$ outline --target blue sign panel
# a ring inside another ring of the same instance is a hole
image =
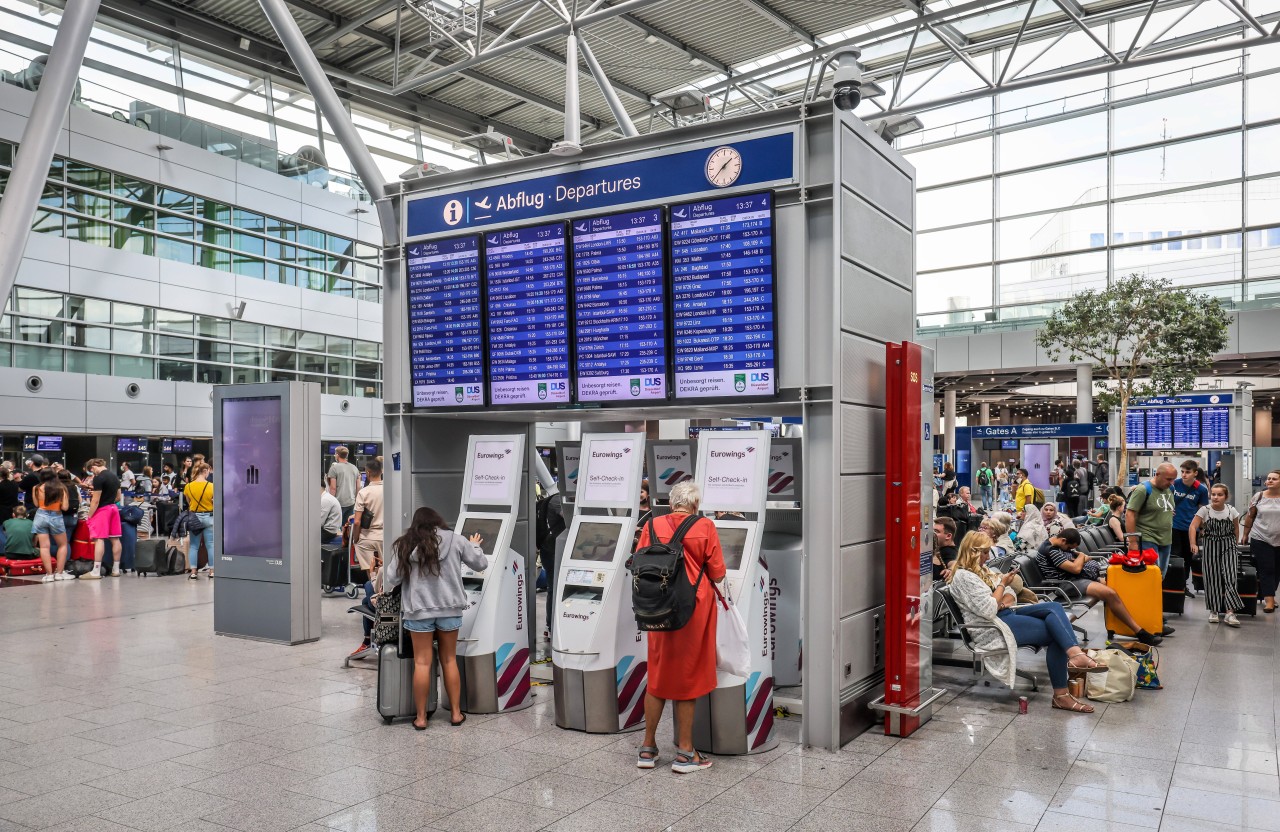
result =
[[[1108,426],[1104,423],[1072,423],[1070,424],[1037,424],[978,427],[972,428],[974,438],[1044,438],[1106,436]]]
[[[1201,444],[1201,422],[1199,408],[1178,408],[1173,410],[1173,448],[1199,448]]]
[[[514,182],[408,200],[406,208],[406,238],[460,231],[494,224],[524,221],[563,214],[594,211],[635,203],[654,202],[725,188],[793,181],[794,175],[794,135],[790,132],[631,161],[576,170]]]
[[[1126,444],[1129,449],[1143,449],[1147,448],[1145,417],[1143,411],[1131,409],[1126,412],[1125,428],[1126,436]]]
[[[1173,447],[1172,422],[1172,412],[1168,409],[1144,409],[1146,428],[1146,448],[1151,449],[1168,449]]]
[[[574,324],[576,351],[577,401],[666,400],[666,317],[664,266],[665,238],[660,208],[573,221],[574,299]]]
[[[144,437],[118,437],[116,441],[116,453],[147,453],[147,439]]]
[[[411,378],[415,408],[449,405],[483,406],[484,363],[480,287],[479,236],[470,235],[406,246],[408,313],[409,317]]]
[[[489,329],[490,403],[494,405],[534,404],[562,404],[570,402],[569,375],[569,329],[565,223],[554,223],[486,234],[485,252],[487,299]]]
[[[1202,435],[1201,448],[1226,448],[1230,446],[1230,420],[1228,407],[1207,407],[1200,410]]]
[[[1233,393],[1197,393],[1165,397],[1154,397],[1143,399],[1137,399],[1131,402],[1131,407],[1165,407],[1203,405],[1224,405],[1233,403]]]
[[[677,398],[731,397],[772,395],[777,391],[772,193],[758,193],[710,201],[681,204],[671,207],[673,306],[673,358],[675,366],[675,394]]]

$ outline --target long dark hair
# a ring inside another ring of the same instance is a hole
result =
[[[393,553],[397,560],[398,572],[404,576],[408,576],[412,567],[411,558],[415,550],[420,554],[417,563],[418,571],[422,574],[440,575],[439,541],[436,531],[449,529],[447,522],[438,512],[426,505],[416,509],[409,527],[393,544]]]

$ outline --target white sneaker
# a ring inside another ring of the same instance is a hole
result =
[[[1211,624],[1219,624],[1219,615],[1215,612],[1209,612],[1208,622]]]
[[[1228,612],[1225,617],[1224,622],[1227,626],[1236,628],[1240,627],[1240,622],[1234,613],[1235,612]]]
[[[59,572],[54,576],[56,581],[74,580],[74,575],[66,572]]]
[[[121,577],[121,572],[118,565],[114,566],[110,574],[113,577]]]
[[[54,575],[46,574],[41,579],[41,583],[50,583],[54,582],[59,579]]]
[[[81,580],[100,580],[102,576],[100,567],[91,570],[87,573],[81,576]]]

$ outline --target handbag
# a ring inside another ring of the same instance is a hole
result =
[[[1137,689],[1152,690],[1158,690],[1163,688],[1158,675],[1159,657],[1158,650],[1154,647],[1134,645],[1119,646],[1108,643],[1109,647],[1116,646],[1134,659],[1138,664],[1135,683]]]
[[[375,609],[376,617],[371,632],[371,642],[375,645],[398,642],[402,612],[401,587],[397,586],[393,591],[379,595],[375,601]]]
[[[750,675],[751,669],[748,636],[745,623],[735,604],[712,582],[712,589],[721,606],[717,619],[716,638],[716,669],[745,679]]]
[[[1125,702],[1133,698],[1136,685],[1138,663],[1134,658],[1124,651],[1112,648],[1088,652],[1095,661],[1107,665],[1108,672],[1104,674],[1099,673],[1087,675],[1087,697],[1097,701],[1110,703]]]

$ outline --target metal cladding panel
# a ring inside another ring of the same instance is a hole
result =
[[[885,353],[883,344],[845,333],[840,333],[841,354],[840,401],[881,407],[885,406]]]
[[[853,405],[841,405],[841,474],[854,474],[881,473],[885,471],[885,447],[886,439],[885,410]]]
[[[841,265],[841,327],[846,331],[882,342],[891,342],[909,339],[913,333],[913,296],[910,289],[888,281],[845,260]]]
[[[885,487],[885,477],[881,475],[846,475],[840,477],[841,537],[840,544],[844,546],[884,539]]]
[[[890,150],[889,146],[877,138],[868,138],[845,127],[841,132],[841,149],[845,162],[842,166],[843,183],[908,229],[914,227],[914,194],[909,173],[904,168],[910,167],[896,153],[891,156],[881,150]],[[878,146],[869,143],[876,142]]]
[[[881,606],[857,614],[841,620],[839,627],[840,639],[840,669],[839,676],[843,688],[848,688],[884,667],[885,645],[885,608]]]
[[[847,617],[884,604],[885,596],[885,541],[874,541],[867,543],[844,547],[840,551],[841,586],[840,615],[842,619]]]
[[[811,0],[762,0],[766,5],[818,37],[902,13],[905,7],[902,0],[859,0],[855,3],[816,3]]]
[[[914,240],[912,232],[879,210],[865,197],[850,190],[846,186],[841,189],[842,212],[841,253],[848,260],[858,264],[908,289],[912,289],[914,284]]]
[[[676,3],[655,4],[636,12],[632,16],[684,44],[728,65],[755,60],[761,56],[795,46],[796,42],[793,36],[762,16],[748,12],[738,0],[701,0],[695,5]],[[704,67],[701,74],[706,75],[715,71]]]

